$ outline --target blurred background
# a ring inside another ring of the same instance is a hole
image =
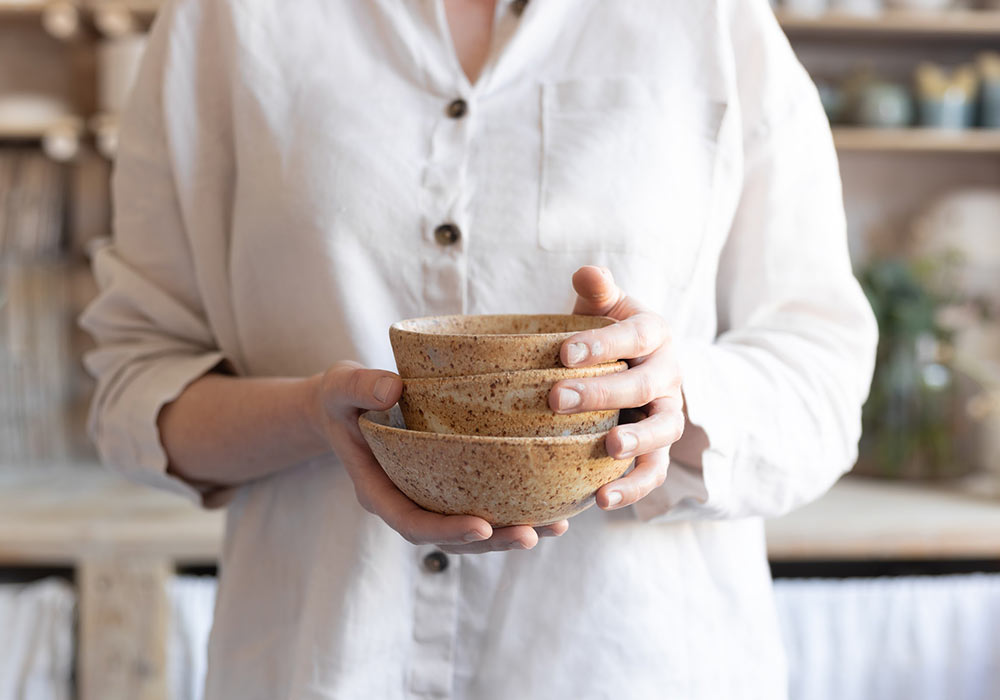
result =
[[[953,0],[786,0],[773,4],[779,20],[820,89],[840,153],[852,255],[879,319],[882,337],[858,466],[822,500],[768,525],[768,541],[794,700],[1000,699],[1000,1],[958,4]],[[94,292],[86,257],[109,235],[109,175],[116,148],[117,118],[134,76],[157,0],[0,0],[0,699],[199,699],[214,598],[215,563],[222,532],[221,513],[204,512],[173,496],[136,487],[100,469],[83,432],[90,385],[79,360],[89,343],[74,321]]]

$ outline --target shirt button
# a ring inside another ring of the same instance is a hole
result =
[[[436,242],[442,246],[449,246],[457,243],[461,236],[460,229],[455,224],[449,223],[439,225],[435,230],[434,234]]]
[[[468,103],[463,99],[459,98],[454,100],[447,105],[446,112],[447,116],[453,119],[459,119],[466,115],[468,111]]]
[[[449,559],[442,551],[434,551],[425,556],[423,560],[423,564],[426,570],[432,573],[440,573],[445,571],[449,565]]]
[[[528,3],[528,0],[513,0],[511,7],[512,11],[516,16],[520,16],[524,11]]]

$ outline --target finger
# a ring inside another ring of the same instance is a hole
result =
[[[403,387],[401,379],[396,374],[387,371],[366,369],[355,363],[341,362],[330,368],[324,376],[324,397],[328,407],[347,413],[360,409],[365,410],[386,410],[397,402],[402,392]]]
[[[567,520],[562,520],[549,525],[537,527],[534,528],[540,538],[547,537],[558,537],[564,534],[569,529],[569,524]]]
[[[663,484],[669,464],[669,448],[662,448],[636,458],[634,467],[627,475],[600,488],[597,493],[596,499],[599,507],[606,510],[613,510],[632,505]]]
[[[576,314],[609,316],[621,320],[636,312],[630,308],[633,303],[614,281],[612,274],[608,268],[593,266],[585,266],[578,269],[572,278],[573,286],[578,295],[574,310]]]
[[[660,398],[650,404],[648,417],[636,423],[616,426],[608,435],[605,442],[607,453],[617,459],[626,459],[664,448],[668,448],[679,439],[683,433],[685,425],[682,399],[678,397]]]
[[[644,406],[657,398],[675,394],[679,395],[680,378],[678,372],[668,357],[654,359],[625,371],[598,377],[561,380],[553,385],[549,395],[549,406],[555,413],[568,414],[590,411],[629,408]]]
[[[531,526],[522,525],[494,529],[492,537],[481,542],[465,545],[447,545],[440,547],[444,551],[457,554],[469,554],[515,550],[529,550],[538,544],[539,536]]]
[[[560,350],[560,358],[563,364],[568,367],[588,366],[625,359],[635,359],[644,358],[670,342],[670,333],[666,321],[657,314],[646,311],[640,311],[626,319],[605,327],[581,332],[570,337],[563,344]]]
[[[365,509],[381,518],[408,541],[414,544],[462,544],[487,540],[496,533],[486,520],[473,516],[447,516],[425,510],[411,500],[395,486],[365,446],[364,449],[352,442],[346,449],[347,454],[343,456],[345,467],[350,471],[359,502]]]

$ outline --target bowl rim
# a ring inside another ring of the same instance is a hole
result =
[[[482,382],[495,378],[506,378],[512,375],[528,375],[525,380],[530,382],[532,377],[540,377],[549,373],[558,373],[562,375],[558,381],[564,379],[575,379],[605,376],[628,370],[629,365],[624,359],[614,362],[582,367],[566,368],[568,367],[532,368],[520,370],[507,370],[496,372],[443,376],[437,376],[402,378],[405,387],[452,383],[456,384],[472,380]]]
[[[524,446],[550,445],[563,446],[572,446],[603,442],[611,431],[564,436],[516,437],[507,437],[438,433],[400,428],[377,422],[370,417],[373,414],[389,414],[398,407],[386,411],[372,410],[366,411],[359,416],[358,421],[363,430],[362,423],[369,423],[378,431],[406,435],[408,439],[429,440],[436,442],[445,442]]]
[[[605,316],[582,314],[450,314],[404,319],[397,321],[390,326],[390,334],[407,334],[417,336],[433,336],[439,338],[445,338],[468,339],[472,338],[509,339],[568,337],[583,332],[607,327],[616,323],[617,319]],[[499,319],[511,317],[532,318],[536,319],[581,317],[607,321],[604,325],[573,331],[562,331],[543,333],[440,333],[403,327],[404,324],[414,324],[422,322],[437,321],[454,319],[477,318]]]

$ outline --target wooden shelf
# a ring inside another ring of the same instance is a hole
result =
[[[21,2],[11,2],[8,0],[0,0],[0,18],[7,17],[30,16],[40,16],[48,4],[47,0],[28,0]]]
[[[211,563],[216,561],[221,544],[224,517],[222,511],[205,511],[177,496],[131,483],[97,465],[68,465],[25,469],[0,468],[0,565],[49,565],[72,566],[97,556],[159,558],[182,563]]]
[[[1000,129],[977,129],[957,131],[915,128],[901,129],[881,129],[850,127],[834,127],[833,132],[838,151],[847,152],[915,152],[1000,154]]]
[[[72,40],[96,30],[100,35],[110,38],[115,38],[144,32],[159,8],[160,0],[27,0],[23,2],[11,2],[7,0],[0,0],[0,20],[26,18],[38,20],[49,34],[60,40]]]
[[[821,499],[782,518],[767,522],[768,551],[771,560],[913,560],[1000,559],[1000,499],[990,499],[940,487],[877,480],[850,476],[843,479]]]
[[[803,35],[816,35],[873,37],[983,39],[994,38],[1000,41],[1000,11],[955,10],[938,12],[887,11],[878,16],[870,17],[833,13],[816,17],[800,15],[779,9],[776,14],[782,26],[790,36]]]
[[[83,135],[83,120],[73,115],[68,115],[54,120],[47,124],[28,123],[24,124],[0,124],[0,141],[6,141],[38,143],[49,157],[59,162],[73,161],[79,152]]]

